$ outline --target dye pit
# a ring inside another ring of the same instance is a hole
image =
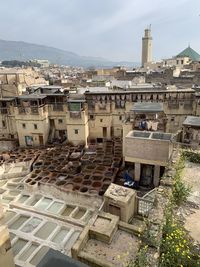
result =
[[[71,257],[71,249],[85,226],[95,214],[101,205],[103,200],[102,196],[110,184],[115,181],[118,172],[122,161],[122,144],[121,140],[117,138],[102,144],[92,144],[86,150],[81,146],[69,146],[71,145],[45,147],[38,149],[15,149],[17,150],[2,153],[0,164],[0,200],[3,206],[4,211],[4,215],[0,222],[7,225],[10,233],[12,247],[14,255],[15,264],[19,266],[36,266],[40,261],[45,253],[51,248],[58,250]]]

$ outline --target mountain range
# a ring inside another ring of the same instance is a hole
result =
[[[116,62],[107,60],[103,58],[97,57],[81,56],[75,53],[56,48],[42,45],[34,44],[29,43],[21,41],[12,41],[0,40],[0,61],[7,60],[14,60],[25,61],[35,59],[46,59],[50,61],[50,63],[62,65],[74,66],[91,67],[110,67],[120,65],[120,66],[133,67],[131,68],[138,66],[138,63],[130,62]]]

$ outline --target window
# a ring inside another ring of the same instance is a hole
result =
[[[100,119],[100,122],[103,122],[103,119]]]
[[[34,124],[34,128],[35,130],[38,129],[37,124]]]
[[[90,115],[90,120],[94,120],[94,115]]]
[[[174,121],[174,117],[173,118],[172,116],[171,121]]]
[[[78,134],[78,131],[80,130],[76,129],[74,131],[75,134]]]
[[[24,129],[26,128],[26,124],[24,122],[22,125],[23,130]]]
[[[119,115],[119,120],[122,120],[122,115]]]
[[[27,146],[32,146],[33,144],[33,137],[31,136],[25,136],[25,141]]]
[[[2,127],[5,128],[6,128],[6,123],[3,119],[2,121]]]
[[[63,119],[58,119],[58,123],[61,124],[63,123]]]

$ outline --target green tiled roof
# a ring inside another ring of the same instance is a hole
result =
[[[177,57],[188,57],[193,61],[200,61],[200,55],[194,50],[189,46],[188,47],[176,56]]]

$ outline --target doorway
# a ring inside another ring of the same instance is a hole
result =
[[[44,144],[43,136],[41,135],[39,135],[39,142],[40,146],[43,146]]]
[[[107,127],[103,127],[103,138],[107,138]]]

